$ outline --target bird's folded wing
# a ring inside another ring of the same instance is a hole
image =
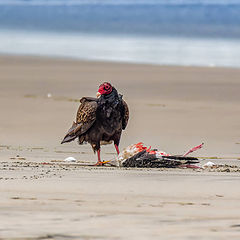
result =
[[[81,104],[77,112],[76,123],[74,121],[72,127],[69,129],[62,142],[63,143],[68,142],[73,140],[77,137],[83,134],[92,126],[96,119],[97,102],[91,99],[92,100],[88,100],[87,98],[83,98],[80,100]]]
[[[80,103],[87,102],[92,102],[90,101],[97,102],[98,100],[98,98],[90,97],[83,97],[80,99]]]
[[[126,127],[129,119],[129,109],[127,104],[123,99],[122,101],[124,110],[123,113],[122,130],[123,128],[123,131]]]

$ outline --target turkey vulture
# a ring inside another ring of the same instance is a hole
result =
[[[86,142],[90,143],[93,149],[94,153],[97,151],[98,159],[97,165],[103,165],[104,162],[101,161],[100,154],[100,146],[104,144],[109,144],[113,142],[116,149],[118,155],[120,150],[118,148],[121,136],[122,131],[126,128],[128,122],[129,116],[129,110],[126,102],[122,99],[122,95],[118,94],[117,90],[108,82],[104,82],[104,83],[100,85],[97,94],[97,98],[85,97],[81,98],[80,102],[81,104],[77,112],[76,120],[68,131],[66,135],[61,143],[69,142],[74,140],[74,139],[78,138],[80,144]]]

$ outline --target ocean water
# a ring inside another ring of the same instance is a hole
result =
[[[234,0],[174,0],[170,1],[154,0],[79,0],[0,0],[0,53],[26,55],[63,57],[87,60],[96,60],[167,65],[200,66],[215,66],[240,67],[240,1]]]

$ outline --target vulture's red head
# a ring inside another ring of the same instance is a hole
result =
[[[98,91],[96,95],[98,97],[102,95],[107,95],[111,93],[112,91],[112,85],[110,83],[106,82],[104,82],[104,83],[100,85]]]

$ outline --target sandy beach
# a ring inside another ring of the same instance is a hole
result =
[[[0,240],[68,239],[240,239],[240,211],[239,172],[222,172],[193,169],[121,169],[110,167],[94,167],[82,165],[96,163],[96,158],[89,145],[78,146],[77,142],[61,145],[61,140],[73,121],[82,96],[94,96],[100,84],[105,81],[111,82],[128,103],[130,110],[130,119],[127,129],[123,133],[120,146],[121,150],[131,144],[140,142],[171,154],[182,154],[192,147],[204,142],[204,148],[193,154],[201,159],[201,165],[209,161],[240,167],[240,93],[240,69],[228,68],[161,66],[135,64],[77,61],[73,60],[29,57],[0,56],[0,107],[1,111],[0,128]],[[113,159],[116,155],[113,146],[102,147],[103,160]],[[65,163],[64,159],[70,156],[77,158],[77,163]]]

